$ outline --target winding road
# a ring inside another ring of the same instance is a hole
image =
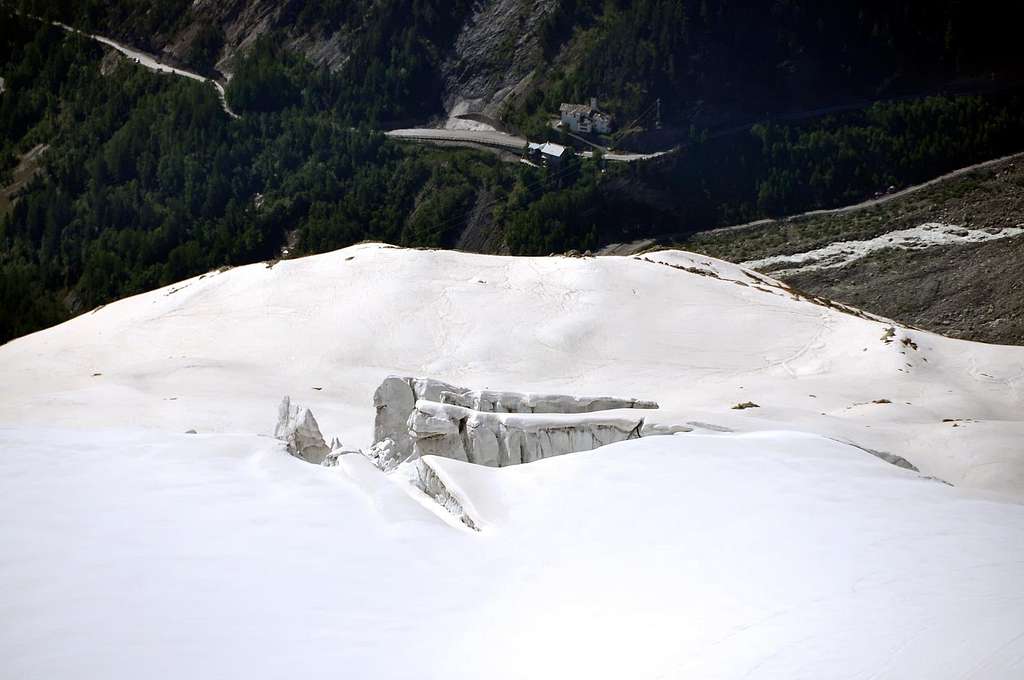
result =
[[[112,48],[128,57],[140,66],[159,73],[167,73],[187,78],[201,82],[210,82],[216,90],[223,109],[228,116],[235,119],[241,118],[236,112],[232,111],[226,100],[226,93],[222,84],[218,81],[187,70],[175,67],[160,61],[156,56],[122,44],[104,36],[88,33],[57,21],[49,21],[50,24],[71,33],[85,36]],[[21,15],[46,23],[46,19],[30,15]]]
[[[390,138],[429,143],[435,142],[468,143],[492,147],[519,153],[524,151],[529,143],[527,139],[496,131],[474,130],[462,130],[427,128],[411,128],[394,130],[384,133]],[[616,162],[632,162],[654,158],[676,151],[671,149],[648,154],[632,153],[619,153],[609,152],[602,155],[605,160]],[[586,158],[593,157],[593,151],[584,151],[580,155]]]
[[[386,132],[386,136],[397,139],[426,142],[450,142],[479,144],[516,152],[523,152],[529,143],[527,139],[495,131],[475,130],[461,130],[426,128],[410,128],[393,130]]]

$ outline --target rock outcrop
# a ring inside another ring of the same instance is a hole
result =
[[[499,118],[506,103],[528,86],[535,69],[544,60],[540,40],[542,23],[558,4],[556,0],[486,0],[476,4],[473,13],[462,26],[451,52],[440,69],[444,84],[444,105],[449,117],[482,114],[490,118]]]
[[[640,436],[644,423],[643,417],[621,413],[623,409],[657,409],[656,402],[625,398],[538,394],[469,389],[430,379],[389,376],[373,394],[376,413],[373,446],[368,454],[380,468],[389,470],[402,462],[426,455],[437,455],[492,466],[514,465],[572,452],[591,450],[602,445]]]
[[[290,397],[285,396],[279,406],[278,419],[274,434],[276,438],[285,442],[288,452],[292,455],[313,464],[323,464],[332,450],[325,442],[315,418],[310,410],[291,403]]]

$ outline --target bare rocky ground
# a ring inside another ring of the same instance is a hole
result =
[[[444,85],[444,106],[448,115],[481,113],[490,118],[499,118],[506,103],[524,91],[543,57],[540,43],[541,23],[559,4],[551,0],[485,0],[474,5],[474,10],[459,32],[453,48],[441,68]]]
[[[994,343],[1024,345],[1024,237],[1018,237],[984,243],[931,248],[921,251],[887,250],[839,269],[805,272],[786,278],[787,282],[798,288],[951,337]]]
[[[812,294],[834,299],[905,323],[953,337],[993,343],[1024,345],[1024,236],[987,242],[938,246],[917,250],[885,249],[840,268],[805,271],[781,276],[787,283]],[[865,239],[931,222],[958,225],[975,229],[993,229],[1024,225],[1024,156],[1018,156],[929,185],[892,200],[842,212],[811,215],[695,235],[679,246],[735,262],[809,251],[839,241]]]

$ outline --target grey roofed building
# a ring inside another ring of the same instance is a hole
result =
[[[591,98],[590,105],[580,104],[563,103],[560,107],[560,116],[561,124],[567,127],[574,132],[581,132],[586,133],[595,132],[603,134],[611,132],[613,120],[610,115],[599,110],[596,98]]]
[[[556,143],[550,142],[539,143],[531,142],[528,147],[528,152],[531,157],[544,163],[550,165],[556,165],[572,152],[570,148]]]

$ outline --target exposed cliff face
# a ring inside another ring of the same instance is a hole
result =
[[[466,114],[481,114],[497,119],[506,102],[527,86],[541,58],[540,29],[542,22],[557,5],[557,0],[483,0],[464,24],[442,68],[444,83],[444,105],[449,117]]]
[[[213,28],[220,31],[223,37],[223,45],[214,58],[215,66],[219,71],[231,75],[236,55],[246,50],[260,36],[272,30],[278,29],[286,36],[286,45],[291,49],[306,56],[312,63],[336,70],[343,65],[348,55],[346,49],[350,32],[345,26],[339,31],[325,34],[315,28],[299,29],[294,24],[292,3],[270,2],[266,0],[195,0],[179,29],[165,39],[164,51],[185,62],[193,54],[197,42],[203,39],[204,32]]]

